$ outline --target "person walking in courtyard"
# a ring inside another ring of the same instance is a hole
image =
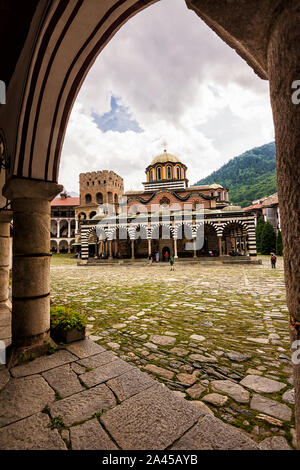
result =
[[[156,263],[160,262],[159,261],[159,254],[158,250],[155,254]]]
[[[172,271],[175,271],[174,262],[174,258],[172,255],[170,258],[170,268],[171,266],[170,270]]]
[[[275,270],[276,266],[276,262],[277,258],[275,254],[273,253],[271,253],[271,263],[272,269],[274,268]]]
[[[167,250],[164,255],[166,263],[167,261],[168,263],[169,257],[169,253]]]

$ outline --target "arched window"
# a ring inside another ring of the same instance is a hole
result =
[[[153,180],[153,172],[152,168],[149,172],[149,181],[152,182]]]
[[[177,179],[181,179],[181,169],[178,165],[176,168]]]
[[[103,194],[100,192],[96,194],[96,200],[98,204],[103,204]]]
[[[88,205],[89,202],[90,204],[92,200],[92,196],[90,194],[86,194],[85,197],[85,201]]]
[[[172,168],[171,166],[167,166],[167,179],[172,179]]]
[[[157,180],[162,180],[162,169],[161,167],[157,167],[156,172]]]

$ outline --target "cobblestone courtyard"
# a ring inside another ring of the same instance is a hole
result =
[[[265,258],[262,265],[241,266],[223,265],[210,266],[206,264],[187,265],[178,263],[174,272],[164,263],[151,266],[105,266],[77,267],[75,260],[64,257],[55,257],[52,264],[52,298],[55,303],[71,305],[85,312],[89,319],[88,334],[100,345],[112,350],[122,359],[138,367],[204,411],[247,432],[256,442],[264,441],[266,448],[286,448],[293,445],[294,425],[292,371],[290,359],[288,327],[288,314],[286,304],[282,259],[278,261],[276,270],[270,269],[269,260]],[[89,367],[90,380],[93,380],[93,367]]]

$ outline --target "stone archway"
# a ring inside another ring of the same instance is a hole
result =
[[[50,249],[51,253],[58,253],[59,251],[58,244],[57,240],[51,240]]]
[[[69,247],[68,242],[67,240],[61,240],[59,243],[58,248],[58,252],[61,254],[67,254],[68,252]]]
[[[33,285],[29,288],[20,277],[14,286],[24,300],[13,299],[14,347],[32,346],[48,338],[49,326],[49,234],[45,227],[50,227],[50,202],[63,188],[57,185],[60,155],[69,115],[81,85],[95,59],[119,28],[134,15],[157,0],[108,0],[102,3],[97,0],[69,2],[64,0],[59,2],[39,2],[24,15],[24,23],[17,32],[17,45],[7,40],[8,46],[2,63],[7,84],[7,106],[0,106],[0,127],[5,139],[8,155],[12,156],[3,193],[12,204],[14,226],[14,257],[15,269],[26,272],[30,278],[35,279],[37,270],[41,270],[45,279],[43,290],[36,295],[37,287]],[[299,188],[300,172],[299,156],[300,140],[300,110],[292,99],[294,85],[299,79],[300,52],[298,47],[300,14],[298,0],[287,1],[254,0],[248,3],[233,0],[229,3],[222,0],[186,0],[188,7],[193,10],[264,79],[269,79],[276,138],[278,195],[280,207],[288,306],[291,318],[290,329],[292,340],[300,340],[300,264],[299,250],[300,228]],[[295,369],[296,402],[300,402],[300,364]],[[28,317],[24,319],[24,303],[29,302],[36,307],[28,310]],[[39,262],[30,265],[27,258],[33,254]],[[7,290],[9,276],[5,275],[3,279],[3,290]],[[9,24],[7,38],[16,29]],[[297,410],[297,429],[300,430],[300,414]],[[40,311],[41,321],[36,321],[35,311]],[[30,220],[30,230],[23,230]]]
[[[249,250],[249,242],[247,230],[243,225],[237,222],[232,222],[225,225],[222,236],[223,252],[224,255],[229,255],[238,256],[245,255]]]

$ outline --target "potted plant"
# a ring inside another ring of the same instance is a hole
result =
[[[87,319],[85,315],[67,306],[51,306],[50,311],[50,333],[53,340],[58,343],[65,343],[65,344],[80,340],[85,338],[85,327],[87,323]]]

